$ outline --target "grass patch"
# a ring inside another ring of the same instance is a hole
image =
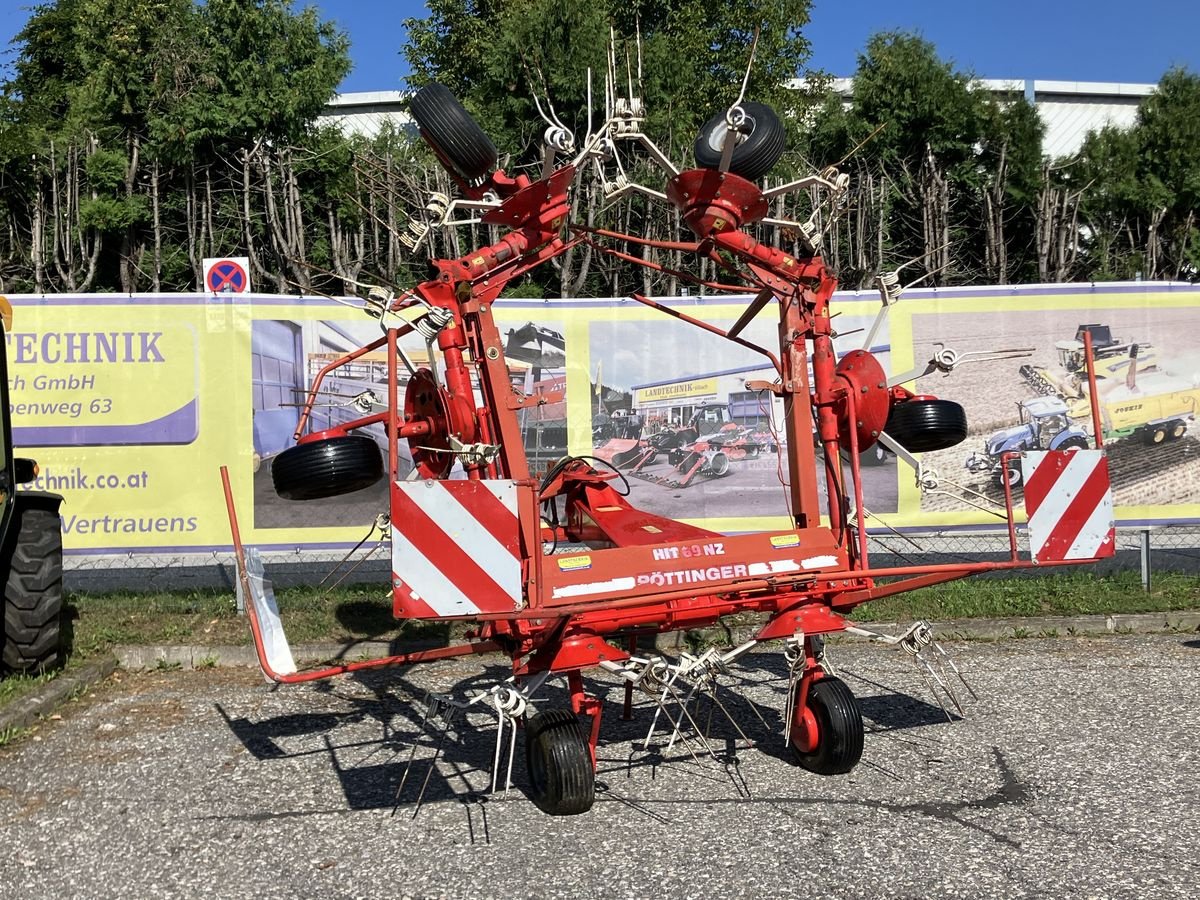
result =
[[[0,680],[0,707],[34,690],[52,680],[59,672],[50,672],[45,674],[27,675],[19,675],[15,674],[9,675]]]
[[[855,621],[870,622],[1153,612],[1200,608],[1200,577],[1165,573],[1156,577],[1152,593],[1143,592],[1136,572],[1100,577],[1076,572],[1025,577],[968,579],[878,600],[854,610]],[[119,644],[247,645],[251,640],[247,618],[238,615],[233,594],[225,590],[147,593],[71,594],[67,599],[64,632],[69,670]],[[447,623],[410,623],[402,628],[393,618],[386,586],[371,584],[340,588],[330,594],[311,587],[277,589],[276,596],[289,640],[295,643],[330,640],[411,638],[446,643],[452,635]],[[0,679],[0,704],[4,704],[43,685],[52,675],[12,676]],[[214,656],[202,658],[201,667],[217,664]]]
[[[14,742],[29,733],[30,729],[11,727],[0,729],[0,749],[9,744]]]
[[[91,657],[119,644],[148,645],[152,644],[243,645],[251,643],[248,618],[237,613],[235,597],[229,591],[207,590],[185,592],[81,594],[70,595],[67,603],[71,626],[70,644],[74,656]],[[340,588],[329,594],[312,587],[281,588],[274,591],[288,638],[293,644],[328,640],[389,639],[397,635],[399,623],[393,618],[391,600],[383,586],[375,584]],[[439,623],[411,623],[402,630],[404,638],[446,640],[450,634],[447,625]]]
[[[854,618],[860,621],[906,621],[918,619],[938,619],[997,618],[1019,616],[1065,616],[1097,614],[1163,612],[1200,607],[1200,576],[1162,573],[1154,578],[1151,592],[1143,591],[1138,572],[1124,572],[1102,577],[1076,572],[1052,575],[1004,578],[993,577],[967,579],[881,599],[864,605],[855,611]]]

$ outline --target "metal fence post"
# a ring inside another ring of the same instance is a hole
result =
[[[1140,534],[1141,574],[1141,579],[1143,588],[1147,593],[1151,591],[1152,572],[1151,557],[1151,532],[1149,528],[1144,528]]]

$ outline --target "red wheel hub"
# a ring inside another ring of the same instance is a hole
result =
[[[409,450],[417,470],[423,478],[444,478],[449,472],[455,460],[454,454],[450,452],[449,435],[449,399],[445,391],[437,383],[429,369],[421,368],[411,377],[406,388],[404,403],[404,422],[423,420],[430,424],[430,434],[408,438]]]
[[[807,754],[816,750],[819,740],[819,727],[814,713],[806,701],[808,692],[805,688],[811,686],[802,682],[795,687],[798,695],[793,712],[790,733],[790,743],[798,752]]]
[[[859,350],[847,354],[839,363],[836,370],[848,393],[853,396],[855,416],[853,427],[857,434],[857,445],[860,453],[875,443],[880,432],[884,430],[892,400],[891,394],[887,387],[887,377],[880,363],[869,351]],[[848,441],[852,424],[849,418],[849,401],[839,411],[839,431],[843,439]]]
[[[700,237],[730,231],[762,218],[769,212],[769,207],[757,185],[731,173],[723,173],[716,170],[702,168],[684,171],[670,181],[667,191],[668,200],[681,211],[686,224]]]

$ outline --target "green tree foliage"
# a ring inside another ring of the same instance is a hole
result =
[[[855,179],[847,227],[836,229],[833,248],[845,284],[864,286],[879,271],[905,264],[906,281],[924,274],[932,284],[1010,280],[1032,254],[1033,246],[1012,246],[1033,233],[1010,227],[1017,222],[1031,222],[1040,165],[1042,128],[1034,109],[1019,96],[998,101],[974,82],[973,77],[940,60],[932,44],[912,34],[884,33],[872,36],[858,61],[851,104],[832,97],[821,107],[804,139],[805,155],[819,166],[844,162]]]
[[[647,114],[642,128],[676,163],[690,165],[693,143],[702,124],[737,99],[758,27],[757,53],[746,98],[773,105],[794,130],[810,100],[809,92],[794,86],[810,51],[801,29],[809,18],[810,0],[749,0],[738,5],[682,0],[665,3],[636,0],[600,0],[587,4],[571,0],[528,0],[519,4],[462,0],[430,0],[428,18],[407,20],[413,86],[436,80],[453,90],[498,145],[506,171],[535,166],[541,158],[544,124],[533,99],[550,100],[557,115],[581,142],[588,129],[587,84],[591,71],[593,126],[604,116],[610,35],[616,35],[615,96],[640,99]],[[533,273],[521,290],[553,295],[614,294],[634,288],[669,292],[677,289],[677,282],[584,252]],[[651,237],[672,238],[679,236],[671,214],[638,196],[610,203],[592,186],[581,191],[572,213],[577,220],[596,225],[611,225]],[[661,185],[662,174],[634,154],[625,159],[631,179]],[[667,263],[652,251],[646,251],[655,262]]]
[[[265,165],[256,157],[254,196],[234,197],[252,153],[271,154],[292,142],[301,142],[349,66],[346,38],[309,9],[296,13],[290,0],[61,0],[35,7],[19,38],[14,77],[4,86],[9,117],[0,146],[0,165],[27,189],[22,208],[9,208],[6,241],[0,241],[0,258],[28,256],[35,289],[118,287],[131,291],[149,275],[155,287],[161,286],[166,258],[173,276],[194,284],[200,256],[210,248],[226,254],[248,241],[269,244],[268,224],[227,221],[259,206],[290,175],[284,166]],[[193,260],[188,272],[177,265],[183,256]]]
[[[426,17],[406,21],[413,87],[436,79],[452,89],[493,137],[509,172],[537,170],[545,127],[532,98],[548,99],[579,141],[588,127],[587,82],[591,71],[594,125],[603,111],[610,35],[616,35],[615,94],[645,103],[644,131],[679,164],[688,165],[701,124],[737,97],[757,26],[759,47],[745,97],[778,109],[789,132],[789,148],[768,182],[835,164],[852,176],[852,190],[840,209],[813,208],[806,194],[773,202],[772,216],[825,225],[823,250],[847,287],[867,286],[879,272],[906,263],[904,280],[938,284],[1126,278],[1200,278],[1200,77],[1180,69],[1166,74],[1130,129],[1100,129],[1070,159],[1044,159],[1039,112],[1022,97],[985,91],[917,35],[876,34],[862,50],[850,98],[830,91],[826,80],[805,70],[810,0],[748,0],[740,4],[637,0],[430,0]],[[35,7],[18,38],[11,74],[0,87],[0,291],[195,289],[204,256],[249,255],[256,283],[264,288],[343,291],[360,279],[407,285],[423,277],[425,254],[456,256],[499,235],[481,225],[430,234],[417,255],[401,245],[409,210],[422,210],[430,192],[452,192],[446,175],[411,132],[387,129],[371,139],[317,126],[316,119],[349,66],[347,39],[311,9],[297,9],[293,0],[53,0]],[[671,272],[638,268],[580,245],[515,289],[538,297],[675,292],[682,286]],[[639,194],[614,199],[586,179],[573,196],[573,220],[656,238],[685,238],[673,212]],[[633,152],[624,158],[632,179],[661,188],[663,174]],[[758,224],[755,235],[799,252],[795,233]],[[667,269],[690,265],[679,252],[637,251]]]
[[[587,126],[586,86],[588,69],[592,72],[595,116],[602,115],[610,28],[620,37],[617,71],[621,96],[629,95],[629,81],[649,112],[646,131],[675,157],[690,145],[700,124],[737,98],[757,24],[761,35],[747,96],[788,113],[800,109],[807,97],[788,85],[800,75],[810,51],[801,29],[808,22],[811,0],[755,0],[734,4],[681,0],[665,3],[642,0],[600,0],[587,4],[569,0],[529,0],[520,4],[474,0],[430,0],[428,18],[406,20],[409,39],[406,49],[415,88],[435,79],[449,87],[480,120],[501,149],[526,162],[536,156],[543,127],[531,97],[549,95],[562,121],[581,138]]]
[[[1089,278],[1198,279],[1200,271],[1200,76],[1179,69],[1165,74],[1155,93],[1141,105],[1135,126],[1127,131],[1109,127],[1089,135],[1076,159],[1070,161],[1072,184],[1081,195],[1081,212],[1084,222],[1082,271]]]

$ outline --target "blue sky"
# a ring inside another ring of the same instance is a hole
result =
[[[895,29],[917,31],[936,45],[941,56],[982,77],[1080,81],[1155,82],[1171,65],[1182,65],[1200,74],[1200,0],[1145,0],[1136,4],[1111,0],[989,0],[814,0],[812,20],[806,31],[815,48],[811,64],[834,75],[852,75],[857,56],[871,33]],[[404,41],[403,19],[425,13],[424,4],[407,0],[317,0],[324,17],[334,19],[351,37],[354,69],[342,86],[343,91],[394,90],[402,87],[407,68],[400,51]],[[36,0],[0,0],[0,45],[6,46],[23,24]]]

